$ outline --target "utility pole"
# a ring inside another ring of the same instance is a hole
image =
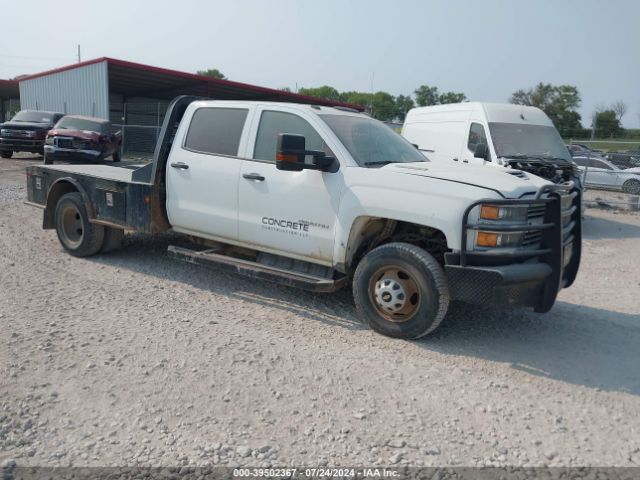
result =
[[[81,53],[80,44],[78,44],[77,47],[77,53],[78,63],[81,63]]]

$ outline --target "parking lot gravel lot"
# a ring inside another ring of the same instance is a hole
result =
[[[0,461],[39,466],[206,465],[296,466],[307,465],[559,465],[640,466],[640,215],[588,209],[585,216],[583,264],[576,285],[562,292],[552,312],[542,315],[526,310],[482,309],[454,304],[442,326],[433,335],[412,343],[376,335],[357,320],[350,290],[331,295],[312,294],[172,260],[164,253],[175,237],[128,235],[123,249],[83,260],[64,253],[54,231],[42,231],[42,211],[25,205],[24,168],[40,159],[24,157],[0,162]]]

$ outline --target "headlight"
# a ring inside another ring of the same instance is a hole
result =
[[[539,234],[532,235],[532,230],[536,231],[535,225],[539,225],[543,223],[545,208],[544,204],[504,205],[494,205],[490,203],[478,205],[471,210],[467,218],[468,225],[474,227],[467,230],[467,250],[479,250],[497,248],[534,248],[539,242]]]
[[[480,214],[480,219],[485,220],[498,220],[516,222],[526,222],[528,215],[528,206],[496,206],[486,204],[481,205]]]
[[[0,135],[4,136],[8,136],[9,134],[9,130],[7,129],[1,129],[0,131]]]
[[[54,140],[53,137],[46,137],[45,142],[46,145],[52,145],[54,144]]]
[[[524,234],[522,233],[504,233],[485,231],[477,231],[475,244],[479,247],[487,248],[506,247],[516,247],[521,245]]]

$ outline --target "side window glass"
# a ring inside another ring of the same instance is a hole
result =
[[[585,167],[587,162],[586,161],[585,159],[579,158],[573,158],[573,161],[579,166]]]
[[[261,116],[257,134],[253,156],[254,159],[270,161],[275,162],[277,141],[279,134],[284,133],[303,135],[306,140],[306,149],[323,151],[330,156],[334,156],[319,134],[307,121],[300,117],[291,113],[271,111],[264,111]],[[307,157],[306,162],[310,162],[310,157]]]
[[[186,137],[184,147],[195,152],[233,156],[237,156],[241,136],[247,115],[248,109],[218,108],[199,108],[193,115]]]
[[[596,160],[591,160],[591,167],[605,169],[610,169],[608,165],[600,161]]]
[[[468,140],[468,148],[471,152],[475,152],[477,145],[482,143],[487,144],[487,140],[484,128],[481,124],[476,123],[472,123],[470,128]]]

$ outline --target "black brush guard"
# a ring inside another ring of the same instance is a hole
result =
[[[544,186],[534,199],[495,200],[487,199],[476,202],[468,207],[463,216],[461,253],[450,253],[445,256],[445,267],[452,299],[475,304],[525,306],[533,307],[536,312],[545,312],[551,309],[560,289],[571,285],[577,276],[581,254],[581,194],[571,181],[563,184]],[[517,225],[481,225],[469,224],[468,217],[472,209],[481,204],[504,206],[520,205],[529,206],[544,206],[544,216],[541,224]],[[541,232],[540,248],[532,249],[499,249],[488,251],[468,251],[467,246],[467,230],[489,230],[493,232]]]

